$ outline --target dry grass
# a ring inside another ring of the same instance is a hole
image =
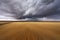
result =
[[[14,22],[0,26],[0,40],[60,40],[60,22]]]

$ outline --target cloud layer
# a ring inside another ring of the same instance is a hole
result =
[[[29,21],[28,20],[34,21],[34,20],[39,21],[43,20],[41,21],[47,21],[45,20],[50,21],[52,20],[53,22],[53,20],[56,21],[56,20],[59,21],[60,21],[60,4],[59,6],[60,0],[0,0],[0,20],[4,20],[2,19],[6,20],[10,19],[13,20],[11,19],[18,20],[23,20],[21,19],[25,20]]]

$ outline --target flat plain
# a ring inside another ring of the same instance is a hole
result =
[[[0,22],[0,40],[60,40],[60,22],[5,22],[7,23],[3,22],[4,23]]]

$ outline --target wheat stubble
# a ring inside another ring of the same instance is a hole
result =
[[[60,40],[59,37],[60,39],[60,23],[58,22],[59,23],[53,22],[55,23],[51,22],[12,22],[12,23],[0,26],[0,40]]]

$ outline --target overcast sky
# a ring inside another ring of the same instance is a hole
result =
[[[38,20],[36,21],[43,20],[41,21],[46,20],[44,21],[48,20],[46,21],[51,20],[57,21],[55,20],[60,21],[60,0],[0,0],[0,20],[14,20],[12,19],[17,20],[22,20],[20,19],[27,20]]]

